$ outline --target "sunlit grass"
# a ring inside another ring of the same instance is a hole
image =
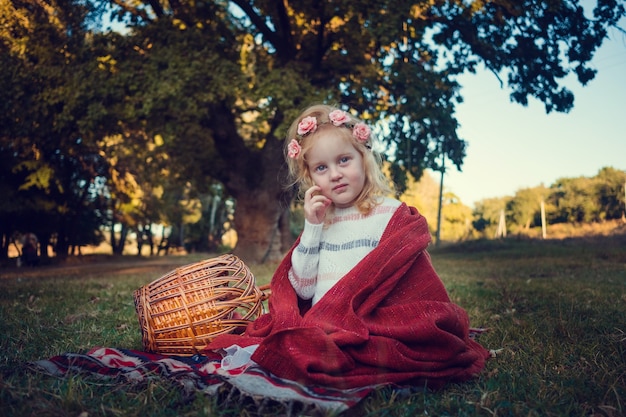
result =
[[[623,236],[559,241],[508,240],[502,241],[482,241],[431,249],[432,259],[453,300],[467,310],[473,326],[490,328],[479,340],[486,348],[499,351],[478,379],[462,384],[451,384],[439,392],[378,390],[348,414],[356,416],[601,416],[616,417],[626,414],[626,241]],[[10,277],[0,278],[0,414],[8,416],[36,415],[143,416],[225,416],[256,415],[253,405],[222,404],[217,398],[185,392],[168,380],[155,380],[139,384],[74,375],[60,380],[29,371],[23,365],[28,361],[46,358],[64,352],[83,352],[95,346],[106,346],[141,349],[141,338],[132,298],[135,289],[167,272],[172,265],[163,265],[161,270],[118,270],[112,274],[106,263],[86,274]],[[268,282],[277,264],[250,266],[260,285]],[[197,256],[176,261],[180,264],[197,260]],[[280,409],[263,415],[281,415]]]

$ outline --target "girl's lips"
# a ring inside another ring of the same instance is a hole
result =
[[[333,186],[333,191],[337,191],[342,189],[348,186],[346,185],[348,184],[342,184],[338,185],[334,187]]]

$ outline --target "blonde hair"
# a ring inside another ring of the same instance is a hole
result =
[[[330,122],[329,114],[335,110],[341,110],[337,107],[321,104],[317,104],[307,108],[295,119],[288,130],[285,142],[284,151],[289,170],[290,178],[289,187],[297,186],[299,190],[299,195],[315,184],[310,175],[306,160],[306,154],[313,146],[320,133],[332,129],[336,130],[339,138],[352,144],[362,157],[365,182],[363,189],[355,201],[355,205],[362,214],[369,214],[372,209],[380,203],[380,197],[388,195],[393,191],[390,183],[381,170],[381,156],[371,149],[371,139],[364,143],[358,141],[352,134],[352,129],[348,126],[353,126],[361,121],[350,114],[350,123],[343,126],[335,126]],[[298,124],[306,117],[314,117],[317,121],[317,128],[314,132],[301,136],[297,134]],[[300,154],[295,159],[288,156],[288,145],[295,137],[301,148]]]

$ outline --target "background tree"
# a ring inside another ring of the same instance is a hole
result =
[[[462,203],[458,197],[453,193],[444,193],[442,209],[442,227],[440,233],[440,240],[449,242],[467,239],[473,236],[472,225],[472,209]]]
[[[90,63],[95,62],[95,57],[86,43],[89,7],[79,2],[66,2],[49,4],[17,1],[2,3],[3,20],[1,49],[3,64],[3,84],[12,86],[2,92],[2,102],[7,111],[3,113],[0,149],[6,157],[8,183],[18,186],[12,189],[15,198],[8,202],[1,214],[9,218],[5,222],[20,231],[36,231],[45,257],[48,243],[53,242],[56,254],[64,258],[75,244],[99,242],[98,229],[99,219],[103,214],[101,202],[94,193],[93,185],[96,178],[102,175],[104,167],[99,151],[89,139],[89,131],[81,123],[82,115],[90,111],[93,100],[80,95],[79,88],[90,72]],[[21,177],[19,185],[12,182]],[[80,227],[91,225],[86,231]],[[27,200],[31,204],[19,205]],[[15,222],[19,216],[24,221]]]
[[[584,223],[597,222],[622,218],[624,203],[624,188],[626,181],[626,172],[605,166],[595,177],[560,178],[551,186],[550,201],[555,207],[554,212],[550,217],[550,222],[555,223],[567,222],[572,223]]]
[[[214,179],[222,183],[227,194],[237,202],[234,223],[239,238],[236,252],[249,262],[266,260],[285,239],[278,239],[293,192],[283,188],[283,141],[287,125],[305,105],[320,101],[336,101],[354,109],[383,134],[395,181],[401,185],[408,176],[419,178],[425,168],[433,168],[443,154],[460,169],[467,146],[456,134],[455,104],[462,100],[456,76],[484,64],[512,90],[511,99],[525,105],[530,96],[543,101],[547,111],[568,111],[573,105],[573,94],[561,86],[561,80],[572,72],[585,85],[595,74],[588,64],[607,32],[624,14],[624,1],[598,1],[592,17],[586,18],[578,2],[562,1],[549,2],[496,0],[489,2],[463,2],[444,0],[408,2],[347,0],[339,2],[273,1],[195,1],[81,0],[35,4],[18,0],[12,3],[13,23],[36,9],[39,17],[37,36],[31,36],[31,27],[21,26],[25,35],[15,36],[12,31],[1,32],[10,56],[20,56],[25,49],[43,71],[28,73],[44,80],[19,87],[41,88],[41,93],[26,94],[23,116],[44,129],[29,126],[21,135],[16,132],[1,136],[9,141],[20,137],[41,145],[46,157],[57,152],[95,155],[97,140],[121,134],[125,141],[152,141],[160,134],[170,170],[202,193]],[[129,29],[124,34],[88,32],[107,9]],[[121,204],[133,204],[122,188],[109,183],[111,195]],[[112,204],[108,211],[128,223],[134,221]],[[135,162],[145,164],[145,153],[139,153]],[[11,113],[14,127],[21,115]]]
[[[484,199],[476,203],[473,213],[472,227],[483,237],[490,238],[494,237],[500,220],[502,211],[505,211],[505,218],[506,216],[506,208],[512,197],[500,197],[498,198],[494,198]]]
[[[626,217],[626,194],[625,190],[626,184],[626,172],[610,167],[605,167],[600,170],[596,177],[597,183],[595,192],[598,200],[600,215],[599,217],[603,220],[617,219]]]
[[[599,218],[600,208],[599,203],[595,196],[596,181],[592,178],[582,177],[576,178],[562,178],[556,181],[552,186],[551,201],[556,207],[556,218],[550,220],[555,223],[562,222],[577,223],[597,221]]]
[[[233,219],[234,209],[234,201],[224,194],[221,184],[216,183],[211,189],[210,193],[199,195],[197,199],[199,213],[195,222],[189,222],[188,229],[185,238],[185,246],[189,252],[208,252],[212,253],[220,251],[222,244],[222,237],[231,227]]]
[[[425,172],[418,181],[411,177],[407,178],[405,190],[399,197],[401,201],[416,208],[427,220],[431,234],[435,235],[437,229],[437,225],[439,196],[439,183],[435,181],[430,172]]]
[[[314,101],[336,101],[349,105],[373,123],[385,120],[385,140],[394,153],[393,173],[396,179],[406,178],[407,173],[419,178],[424,168],[432,166],[442,148],[459,168],[465,153],[465,143],[457,136],[453,105],[461,99],[454,76],[468,70],[472,72],[481,61],[497,74],[507,71],[513,99],[525,105],[529,95],[544,101],[547,110],[568,111],[573,105],[572,93],[561,87],[558,81],[572,71],[585,84],[595,73],[586,65],[606,34],[624,12],[622,3],[600,2],[595,19],[586,19],[581,8],[571,2],[536,3],[530,0],[512,4],[508,1],[462,3],[445,1],[407,3],[391,1],[295,2],[239,1],[227,2],[135,2],[116,0],[111,3],[120,18],[133,27],[131,36],[138,50],[134,62],[142,62],[140,78],[160,80],[158,84],[141,82],[144,94],[133,94],[145,114],[150,131],[162,131],[176,161],[198,180],[209,176],[221,181],[237,202],[235,225],[239,238],[236,252],[251,261],[265,259],[290,198],[276,180],[282,165],[282,143],[286,125],[302,107]],[[445,147],[432,146],[445,142]]]
[[[512,199],[507,203],[506,210],[508,214],[508,218],[515,227],[522,231],[528,232],[529,229],[534,226],[541,226],[541,220],[540,216],[541,208],[541,201],[546,200],[550,190],[543,186],[529,188],[524,188],[517,191]]]

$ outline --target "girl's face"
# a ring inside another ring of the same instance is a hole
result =
[[[363,159],[361,155],[352,144],[342,138],[336,129],[328,129],[317,134],[313,145],[307,152],[305,156],[310,176],[314,183],[321,188],[321,194],[330,199],[337,208],[345,208],[353,205],[363,189],[366,178],[363,166]]]

